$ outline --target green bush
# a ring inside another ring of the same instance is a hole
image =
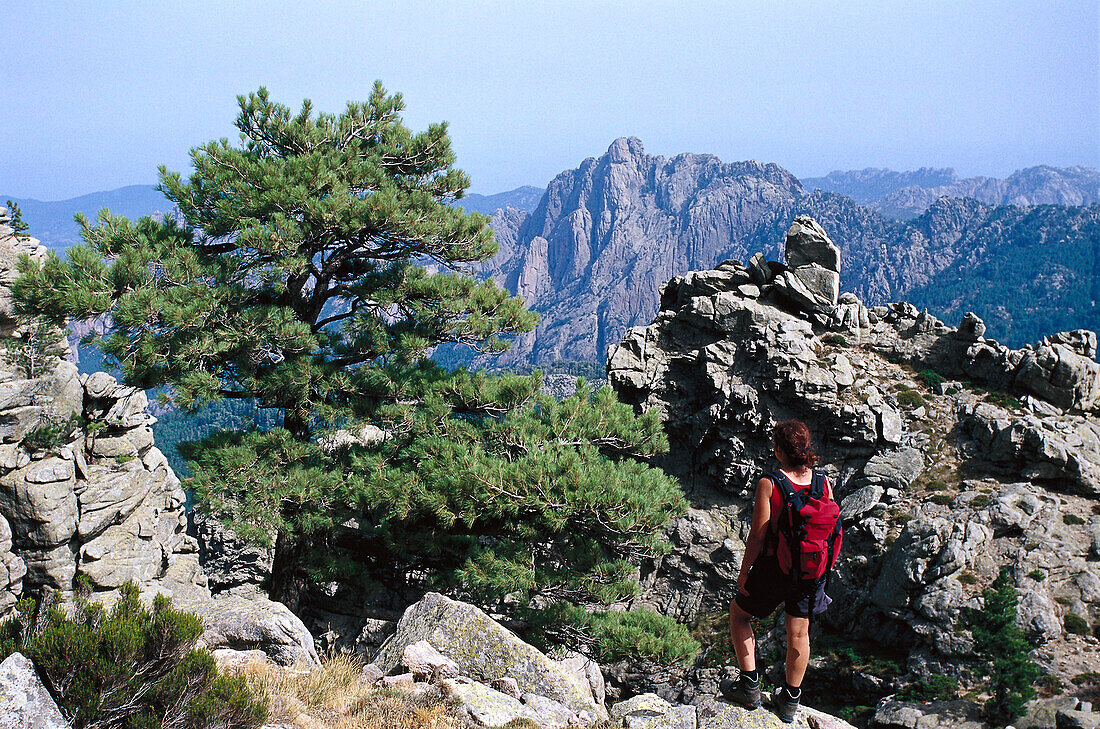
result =
[[[915,409],[926,404],[922,395],[918,392],[914,390],[900,390],[895,396],[899,405],[906,409]]]
[[[933,369],[924,369],[918,374],[918,378],[927,386],[931,388],[946,381],[944,377]]]
[[[957,697],[960,682],[955,678],[937,674],[933,675],[920,679],[898,692],[897,697],[904,701],[928,702],[942,700],[951,700]]]
[[[978,578],[972,573],[968,571],[962,571],[958,577],[958,581],[963,584],[968,585],[972,585],[978,583]]]
[[[1037,581],[1043,581],[1046,575],[1042,570],[1038,569],[1034,569],[1026,575],[1031,579]]]
[[[247,729],[261,725],[267,716],[266,705],[252,696],[242,677],[219,676],[211,653],[192,648],[203,627],[197,616],[172,609],[168,598],[157,595],[150,610],[142,604],[137,587],[131,583],[120,588],[118,600],[109,610],[79,594],[73,607],[66,612],[52,596],[38,603],[29,599],[19,602],[16,616],[0,624],[0,657],[19,651],[33,661],[64,716],[74,729]]]
[[[822,341],[825,343],[840,346],[848,346],[848,340],[843,335],[832,333],[834,334],[829,334],[823,337]]]
[[[979,494],[970,500],[970,505],[975,508],[983,508],[989,505],[990,499],[988,495],[984,494]]]
[[[950,503],[954,499],[950,494],[942,493],[934,493],[930,498],[932,502],[942,505],[946,505]]]
[[[529,639],[541,647],[561,644],[590,653],[602,663],[611,663],[623,660],[648,660],[662,665],[689,664],[698,654],[701,647],[685,626],[668,617],[645,608],[636,608],[626,611],[609,611],[587,612],[582,607],[565,603],[556,603],[548,608],[530,612],[528,616],[532,631]]]
[[[996,391],[990,391],[987,395],[987,400],[991,403],[1000,407],[1011,409],[1018,409],[1022,407],[1021,402],[1015,397],[1007,393]]]
[[[1064,616],[1063,621],[1066,632],[1079,635],[1088,635],[1090,631],[1088,623],[1084,618],[1077,614],[1070,612]]]
[[[1083,525],[1085,522],[1085,520],[1075,514],[1069,513],[1063,515],[1063,522],[1067,525]]]
[[[42,424],[28,431],[23,435],[21,443],[25,449],[31,452],[49,452],[56,451],[71,440],[74,431],[80,428],[82,424],[82,420],[79,415],[74,414],[66,419],[47,416],[43,418]]]
[[[1016,623],[1018,597],[1009,568],[1005,565],[991,586],[982,591],[983,608],[968,610],[977,658],[986,664],[988,671],[987,689],[992,697],[984,705],[984,714],[991,723],[1004,726],[1022,714],[1026,703],[1036,696],[1034,684],[1041,672],[1029,656],[1030,646]]]

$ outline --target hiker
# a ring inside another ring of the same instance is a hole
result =
[[[730,605],[730,629],[740,672],[737,682],[723,680],[722,693],[731,701],[754,710],[761,705],[760,670],[756,663],[754,634],[749,620],[768,617],[781,602],[785,605],[787,645],[784,683],[774,694],[774,712],[784,722],[792,722],[797,711],[810,652],[809,633],[811,617],[824,611],[831,600],[826,594],[828,572],[835,562],[840,546],[839,508],[832,499],[832,488],[824,474],[813,468],[820,460],[813,450],[809,428],[801,421],[789,420],[775,425],[772,441],[781,468],[766,474],[758,481],[751,526],[737,583],[737,595]]]

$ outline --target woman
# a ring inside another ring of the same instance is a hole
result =
[[[749,708],[758,708],[761,702],[760,674],[755,661],[755,642],[750,620],[769,616],[781,602],[785,604],[787,644],[785,684],[775,692],[775,714],[785,722],[793,721],[801,696],[801,687],[809,657],[809,625],[811,617],[824,611],[831,600],[825,593],[825,577],[796,581],[781,570],[777,548],[779,541],[779,519],[784,508],[783,496],[774,478],[786,479],[794,491],[808,491],[815,480],[814,467],[820,460],[813,450],[809,428],[801,421],[789,420],[776,425],[773,432],[774,454],[781,466],[775,476],[767,475],[758,480],[751,527],[737,583],[738,594],[730,606],[730,622],[732,641],[741,673],[735,686],[730,680],[722,683],[723,694],[730,700]],[[825,497],[832,499],[831,484],[822,475]]]

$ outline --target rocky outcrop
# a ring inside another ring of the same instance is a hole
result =
[[[154,446],[146,393],[119,384],[104,372],[81,376],[73,364],[44,354],[31,354],[37,345],[29,338],[39,333],[14,315],[7,286],[0,286],[0,328],[6,335],[0,351],[0,515],[10,526],[11,551],[25,565],[24,590],[56,589],[69,594],[78,575],[86,579],[94,591],[108,593],[130,580],[148,590],[178,596],[208,595],[198,560],[197,543],[186,532],[185,494],[162,453]],[[17,236],[0,225],[0,280],[8,284],[17,276],[14,266],[20,253],[41,259],[46,251],[34,239]],[[8,574],[9,592],[23,570],[16,562],[0,557]],[[10,604],[10,599],[0,599],[0,605]],[[0,538],[0,551],[8,540]],[[0,537],[9,530],[0,527]]]
[[[954,673],[973,648],[967,629],[967,609],[980,606],[980,593],[1006,564],[1012,569],[1020,589],[1019,623],[1038,647],[1035,656],[1045,668],[1066,680],[1083,671],[1086,660],[1100,661],[1100,640],[1067,634],[1062,623],[1069,612],[1082,616],[1088,626],[1100,623],[1100,569],[1094,561],[1096,478],[1100,464],[1094,394],[1098,385],[1094,334],[1078,331],[1059,334],[1017,351],[985,338],[981,320],[970,315],[955,329],[905,303],[867,308],[852,294],[841,295],[832,311],[782,294],[775,282],[778,265],[754,256],[747,265],[734,261],[672,278],[661,290],[660,311],[649,326],[632,328],[608,354],[608,380],[625,401],[660,412],[671,446],[661,465],[681,480],[692,507],[670,527],[671,554],[641,568],[643,594],[636,602],[689,621],[722,614],[732,596],[757,476],[771,466],[770,428],[792,416],[809,423],[846,518],[845,554],[830,586],[834,602],[822,620],[834,631],[907,655],[909,674]],[[689,685],[710,685],[710,668],[666,681],[623,673],[630,687],[660,683],[662,698],[676,702]]]
[[[19,653],[13,653],[0,663],[0,729],[70,729],[68,724],[37,674],[31,661]]]

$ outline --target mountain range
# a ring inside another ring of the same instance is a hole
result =
[[[1080,206],[1100,202],[1100,172],[1093,168],[1078,166],[1059,168],[1043,165],[1018,170],[1004,180],[979,176],[961,179],[952,168],[924,168],[911,172],[897,172],[885,169],[869,168],[857,171],[834,171],[822,178],[802,178],[802,184],[807,190],[820,189],[844,194],[888,217],[900,219],[912,219],[927,209],[942,196],[972,198],[990,205],[1010,205],[1027,206],[1041,204]]]
[[[749,161],[728,163],[708,154],[683,154],[668,158],[649,156],[637,138],[615,139],[605,154],[559,174],[545,189],[528,186],[493,195],[470,194],[455,204],[491,216],[501,251],[478,270],[524,298],[543,317],[536,331],[518,338],[513,348],[493,365],[543,364],[562,361],[598,362],[629,327],[648,323],[657,311],[660,286],[676,274],[711,267],[725,259],[743,259],[759,249],[779,260],[778,242],[795,215],[814,215],[844,252],[842,286],[870,304],[907,299],[950,321],[971,309],[987,320],[992,335],[1014,347],[1063,329],[1099,328],[1100,174],[1093,168],[1040,166],[1018,171],[1003,180],[979,177],[960,179],[952,169],[835,171],[823,177],[800,179],[777,164]],[[169,204],[153,186],[132,186],[61,201],[17,200],[33,234],[51,248],[63,249],[79,240],[79,228],[71,219],[78,210],[92,218],[101,207],[132,217],[169,210]],[[452,353],[439,353],[444,361],[469,361]]]
[[[971,309],[990,320],[991,335],[1016,345],[1058,330],[1097,326],[1094,261],[1100,240],[1100,206],[1033,205],[989,205],[969,197],[937,197],[921,215],[906,221],[891,219],[845,194],[819,189],[808,191],[803,182],[778,165],[747,162],[726,163],[711,155],[682,154],[668,159],[647,155],[639,139],[616,139],[602,157],[590,159],[553,179],[535,211],[501,210],[492,219],[501,250],[481,271],[524,298],[543,317],[536,332],[518,338],[505,361],[542,363],[560,360],[602,361],[607,346],[617,342],[628,327],[647,324],[657,312],[660,284],[685,271],[711,268],[724,259],[744,259],[760,249],[773,259],[782,258],[777,244],[795,216],[807,213],[819,221],[843,252],[842,286],[870,304],[907,299],[949,319]],[[938,183],[950,178],[946,172],[925,170],[912,173],[833,175],[833,181],[863,180],[860,195],[895,195],[915,182]],[[1013,189],[1023,190],[1025,179],[1051,180],[1041,167],[1014,175]],[[1032,192],[1039,202],[1051,186],[1039,184]],[[1073,168],[1058,179],[1068,179],[1083,168]]]

